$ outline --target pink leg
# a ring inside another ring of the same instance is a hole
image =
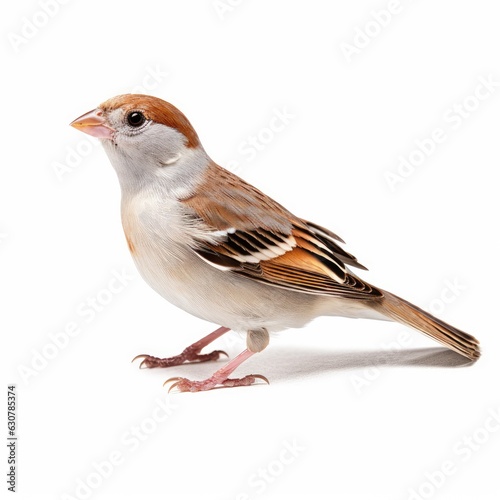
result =
[[[164,384],[165,385],[171,382],[175,382],[169,387],[169,392],[176,387],[180,392],[195,392],[209,390],[219,386],[228,387],[247,386],[255,383],[256,379],[260,379],[269,384],[268,379],[261,375],[251,374],[239,379],[231,379],[227,377],[240,365],[254,354],[254,353],[246,349],[226,365],[217,371],[210,377],[201,381],[193,381],[180,377],[169,378]]]
[[[230,330],[229,328],[221,327],[213,332],[186,348],[181,354],[167,358],[160,358],[148,355],[142,354],[135,357],[132,362],[139,358],[143,358],[139,368],[169,367],[182,364],[186,362],[204,362],[219,359],[220,355],[223,354],[229,357],[225,351],[217,350],[207,354],[200,354],[200,351],[209,344]]]

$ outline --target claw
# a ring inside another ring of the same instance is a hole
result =
[[[270,384],[269,380],[265,376],[258,374],[253,374],[250,376],[252,376],[256,379],[260,379],[267,383],[269,386]]]
[[[145,367],[146,360],[147,358],[151,358],[151,356],[146,354],[141,354],[136,356],[135,356],[132,361],[132,363],[138,359],[140,358],[144,358],[143,359],[139,366],[139,369],[143,369],[148,367],[146,365]]]
[[[136,356],[132,359],[131,363],[132,363],[138,359],[142,357],[143,358],[145,358],[149,356],[150,355],[143,354],[141,354]]]
[[[217,351],[213,351],[219,354],[224,355],[228,358],[229,358],[229,357],[228,353],[222,350],[215,350]]]
[[[169,393],[176,387],[180,384],[180,381],[176,382],[170,386],[169,390],[168,388],[168,393]]]
[[[176,382],[170,387],[168,392],[182,380],[182,377],[173,377],[171,378],[170,378],[163,383],[163,387],[164,386],[171,382]]]

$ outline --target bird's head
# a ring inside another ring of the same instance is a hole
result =
[[[110,160],[118,175],[122,188],[130,189],[162,179],[167,182],[179,181],[191,174],[195,174],[197,165],[200,169],[208,158],[193,127],[183,113],[171,104],[156,97],[138,94],[127,94],[110,98],[95,109],[77,118],[70,125],[85,133],[100,139]]]

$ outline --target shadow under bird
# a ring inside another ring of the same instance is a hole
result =
[[[228,378],[235,369],[254,354],[262,351],[269,344],[269,333],[303,326],[316,317],[326,315],[391,320],[413,327],[470,360],[480,357],[479,343],[474,337],[450,325],[408,302],[359,278],[349,267],[365,269],[356,258],[341,247],[342,240],[330,230],[296,216],[272,199],[234,174],[217,165],[206,153],[194,129],[183,113],[171,104],[153,96],[127,94],[112,98],[72,122],[73,127],[99,138],[117,174],[122,191],[121,214],[123,227],[131,254],[142,277],[159,294],[174,305],[202,319],[222,326],[175,356],[164,359],[142,354],[141,368],[167,367],[189,362],[200,362],[218,359],[225,352],[200,353],[204,347],[230,330],[246,333],[246,349],[207,379],[199,381],[176,377],[166,381],[181,391],[201,391],[221,387],[250,385],[259,379],[268,382],[264,376],[251,374],[241,378]]]

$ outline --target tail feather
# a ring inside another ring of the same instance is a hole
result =
[[[399,322],[412,327],[418,330],[449,348],[470,359],[474,360],[480,357],[480,350],[479,341],[472,336],[446,323],[407,301],[396,296],[388,292],[382,290],[383,297],[372,306],[380,313],[395,321]]]

